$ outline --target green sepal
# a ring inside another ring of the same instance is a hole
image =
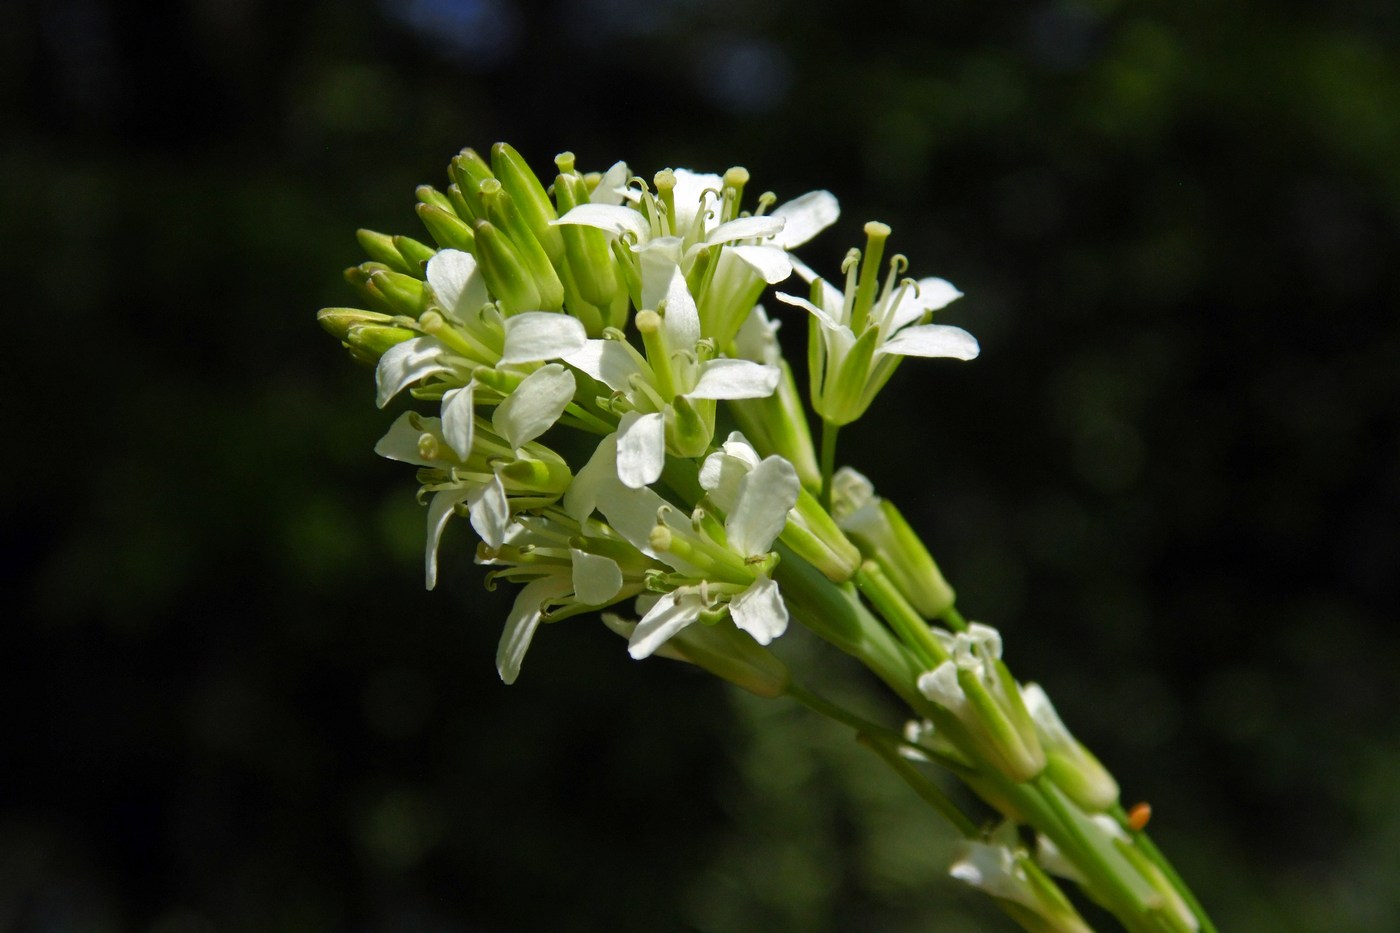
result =
[[[449,213],[455,213],[451,198],[429,185],[424,184],[418,186],[415,190],[415,195],[421,203]]]
[[[581,296],[590,303],[600,308],[609,308],[619,295],[620,289],[615,260],[605,234],[597,228],[579,224],[564,224],[553,228],[561,235],[565,257]],[[555,183],[555,192],[561,214],[588,200],[580,177],[560,174]]]
[[[572,479],[572,473],[564,462],[548,462],[532,459],[517,459],[498,468],[497,472],[508,491],[521,491],[547,493],[553,495],[560,495],[567,489]]]
[[[487,219],[509,238],[521,260],[533,278],[540,303],[534,310],[561,310],[564,299],[563,286],[548,254],[529,226],[514,199],[498,180],[492,179],[482,183],[480,194]]]
[[[436,254],[436,250],[419,241],[407,236],[397,235],[392,238],[394,246],[409,265],[408,273],[420,279],[425,278],[426,273],[425,269],[426,263]]]
[[[446,208],[427,203],[417,205],[416,210],[421,222],[440,247],[454,249],[470,253],[475,251],[475,239],[471,230],[463,220],[452,210],[449,202]]]
[[[540,180],[516,150],[507,143],[499,142],[492,146],[492,166],[495,176],[510,194],[526,223],[553,263],[562,262],[564,246],[560,230],[549,223],[558,216]]]
[[[477,221],[474,230],[476,246],[475,254],[482,274],[491,292],[497,296],[507,315],[541,309],[541,299],[534,277],[513,243],[489,221]]]
[[[356,238],[361,247],[371,259],[384,265],[393,271],[405,274],[413,274],[414,270],[412,264],[402,256],[394,243],[394,238],[388,235],[364,228],[356,230]]]
[[[822,401],[824,407],[818,410],[821,415],[833,424],[843,426],[856,420],[864,411],[868,403],[864,397],[874,351],[879,340],[878,328],[871,328],[862,334],[841,362],[836,372],[826,374],[826,383]],[[828,367],[832,361],[827,359]]]
[[[428,297],[423,282],[409,275],[386,270],[371,273],[369,284],[384,300],[395,313],[416,318],[427,307]]]
[[[480,196],[480,187],[482,182],[494,178],[491,168],[474,150],[468,148],[461,151],[450,163],[449,173],[458,187],[462,205],[468,213],[463,214],[463,219],[472,220],[484,219],[485,215]]]
[[[690,399],[684,396],[676,396],[669,407],[675,416],[666,418],[667,440],[671,452],[680,457],[695,458],[703,456],[708,450],[713,437],[715,409],[715,400],[703,399]]]

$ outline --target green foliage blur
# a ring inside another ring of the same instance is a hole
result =
[[[665,660],[631,663],[620,641],[586,618],[541,631],[517,686],[501,687],[491,662],[510,593],[483,590],[465,526],[448,531],[442,585],[422,592],[421,523],[411,472],[370,452],[391,417],[374,409],[372,381],[313,322],[318,307],[354,303],[339,270],[360,260],[356,227],[417,235],[413,186],[440,182],[451,154],[506,138],[539,167],[569,148],[584,168],[745,167],[783,199],[822,186],[841,197],[844,217],[803,255],[831,271],[869,218],[890,223],[915,275],[944,275],[967,294],[942,317],[979,335],[984,355],[972,364],[909,362],[865,420],[843,431],[844,459],[868,473],[930,541],[969,616],[1001,627],[1013,671],[1044,684],[1073,728],[1117,774],[1128,802],[1151,801],[1155,835],[1225,930],[1400,929],[1400,688],[1400,325],[1400,7],[1385,1],[1224,4],[1071,0],[1025,3],[418,0],[119,4],[116,0],[19,0],[8,8],[0,77],[0,239],[11,259],[3,501],[8,574],[0,669],[0,931],[884,931],[1010,929],[1006,919],[946,877],[949,832],[846,734],[786,704],[755,700]],[[784,647],[824,671],[827,690],[884,717],[893,713],[855,671],[794,635]],[[783,311],[792,351],[805,327]]]

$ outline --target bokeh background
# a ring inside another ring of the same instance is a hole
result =
[[[508,139],[539,167],[569,148],[586,168],[744,165],[784,198],[821,186],[840,195],[845,216],[803,255],[830,270],[872,217],[889,222],[916,275],[945,275],[968,294],[944,316],[981,337],[981,360],[907,365],[868,418],[843,434],[847,452],[927,535],[969,614],[1002,627],[1017,674],[1046,684],[1067,720],[1118,774],[1127,799],[1153,802],[1155,834],[1227,930],[1400,929],[1400,633],[1400,325],[1400,6],[1380,0],[1328,4],[1062,0],[1029,3],[382,0],[17,1],[6,6],[0,81],[0,238],[9,256],[3,490],[7,619],[0,630],[0,929],[22,931],[1009,930],[1006,920],[944,876],[950,840],[935,818],[844,733],[782,703],[758,701],[668,662],[630,663],[615,636],[581,618],[542,631],[514,688],[499,685],[491,661],[509,593],[484,591],[464,526],[449,531],[444,585],[421,591],[421,518],[409,472],[370,453],[390,417],[374,409],[371,382],[313,322],[317,308],[352,301],[339,270],[360,260],[355,227],[418,234],[411,193],[461,147]],[[860,675],[794,634],[784,646],[870,715],[893,715]]]

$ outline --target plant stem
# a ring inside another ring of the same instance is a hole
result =
[[[836,445],[840,426],[824,418],[822,422],[820,459],[821,485],[820,502],[823,508],[830,513],[832,504],[831,495],[832,478],[834,471]]]

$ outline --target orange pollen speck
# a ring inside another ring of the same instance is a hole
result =
[[[1151,805],[1145,802],[1140,802],[1132,807],[1127,813],[1127,821],[1129,828],[1136,832],[1142,831],[1148,823],[1152,814]]]

